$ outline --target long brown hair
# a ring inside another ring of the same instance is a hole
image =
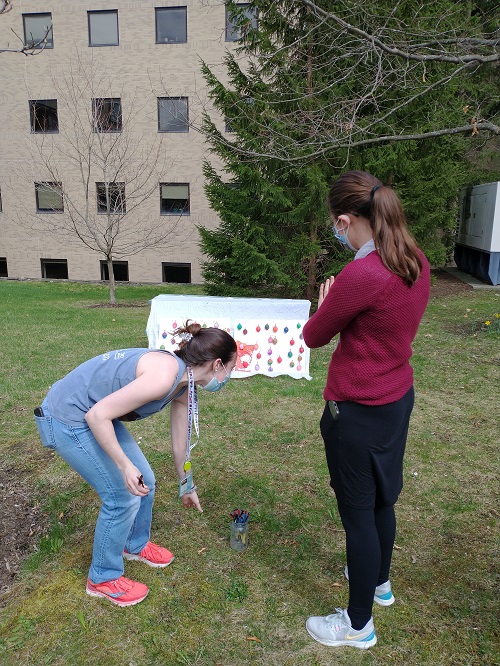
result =
[[[232,359],[237,352],[236,342],[232,336],[222,329],[211,327],[203,328],[199,323],[191,323],[188,319],[184,325],[178,328],[172,333],[183,338],[179,345],[179,349],[173,352],[188,365],[193,366],[201,365],[206,362],[220,358],[223,364],[227,365]]]
[[[401,202],[394,191],[369,173],[354,170],[345,173],[334,182],[329,192],[328,201],[330,212],[336,217],[342,214],[358,214],[368,219],[372,230],[374,243],[382,262],[388,270],[401,277],[407,285],[412,286],[420,274],[422,263],[417,244],[408,229]]]

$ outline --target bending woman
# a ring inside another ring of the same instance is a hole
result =
[[[176,353],[139,348],[116,350],[98,356],[82,364],[52,386],[41,406],[35,409],[35,420],[44,446],[54,450],[94,488],[103,501],[95,530],[93,552],[86,590],[89,595],[105,598],[120,606],[129,606],[141,602],[148,593],[147,585],[124,578],[124,559],[138,560],[154,567],[166,567],[173,559],[172,553],[150,541],[150,533],[155,486],[154,474],[142,451],[123,422],[141,419],[156,413],[170,404],[172,449],[174,463],[179,480],[179,493],[183,506],[202,510],[193,480],[190,457],[192,429],[198,430],[196,386],[215,392],[227,382],[236,362],[236,343],[228,333],[216,328],[203,328],[198,324],[187,324],[173,333],[184,337]]]
[[[328,200],[335,237],[357,255],[336,277],[330,277],[320,288],[318,309],[303,329],[304,340],[311,349],[326,345],[340,332],[340,337],[330,362],[324,396],[326,402],[320,425],[330,475],[346,537],[346,575],[349,580],[349,603],[347,608],[325,617],[309,617],[306,627],[310,635],[322,644],[334,646],[347,645],[365,649],[377,642],[372,617],[372,601],[387,607],[394,602],[389,576],[396,526],[394,505],[402,488],[402,467],[410,416],[414,404],[413,372],[409,362],[412,352],[411,346],[428,301],[430,289],[429,264],[408,231],[400,201],[393,190],[368,173],[350,170],[334,182]]]

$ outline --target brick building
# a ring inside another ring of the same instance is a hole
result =
[[[99,234],[115,235],[114,270],[116,279],[143,282],[201,282],[198,224],[215,228],[219,219],[209,207],[203,192],[202,160],[207,154],[202,135],[197,130],[204,107],[216,118],[207,103],[205,85],[200,73],[200,58],[220,77],[225,77],[221,63],[225,52],[239,36],[223,3],[215,0],[139,0],[134,2],[101,0],[14,0],[12,11],[0,16],[0,48],[19,48],[25,43],[45,37],[44,51],[28,58],[18,53],[0,53],[2,120],[0,124],[0,277],[105,280],[108,271]],[[80,240],[68,229],[73,223],[85,229]],[[103,153],[118,150],[110,163],[105,163]],[[84,225],[85,212],[90,213],[91,224]],[[148,248],[146,238],[159,239]],[[221,130],[225,132],[224,119],[217,119]],[[122,159],[121,170],[116,168],[116,160]]]

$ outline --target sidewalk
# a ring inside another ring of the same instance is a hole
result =
[[[464,272],[455,267],[444,267],[442,270],[446,272],[465,283],[469,284],[473,289],[479,289],[500,290],[500,285],[492,285],[484,282],[471,275]]]

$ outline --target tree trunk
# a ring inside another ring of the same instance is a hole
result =
[[[311,253],[308,259],[307,268],[307,276],[306,299],[311,301],[314,295],[316,287],[317,273],[317,263],[318,255],[315,253]],[[317,239],[317,225],[315,220],[311,220],[309,228],[309,238],[311,243],[315,246]]]
[[[110,305],[116,305],[116,284],[114,276],[112,257],[107,257],[108,277],[108,282],[110,297]]]

